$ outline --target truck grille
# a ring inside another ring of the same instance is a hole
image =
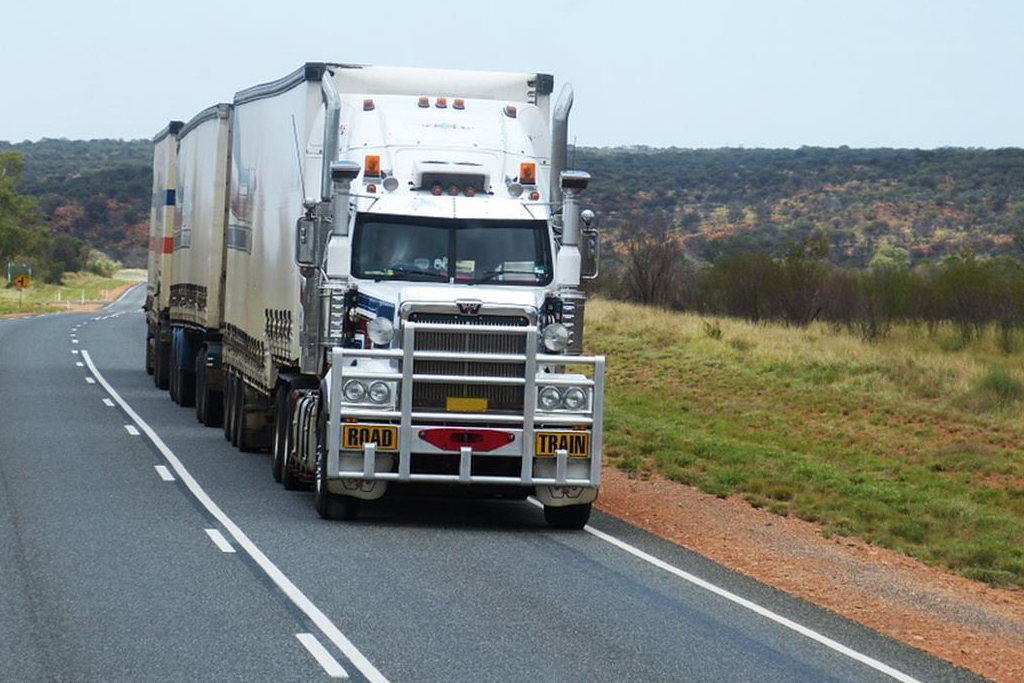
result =
[[[487,398],[489,412],[521,413],[523,409],[524,388],[520,386],[493,386],[463,383],[415,383],[413,387],[413,409],[429,411],[445,411],[448,397]],[[476,334],[470,331],[417,331],[415,335],[414,350],[462,353],[525,354],[526,335]],[[414,366],[414,374],[514,377],[524,377],[525,363],[495,363],[464,361],[417,361]],[[499,316],[491,315],[471,316],[437,313],[412,313],[409,318],[411,322],[470,325],[477,326],[510,326],[525,327],[530,324],[525,316]]]

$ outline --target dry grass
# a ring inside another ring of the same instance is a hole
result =
[[[621,467],[639,473],[653,468],[676,480],[719,495],[742,495],[753,504],[822,523],[827,533],[853,534],[988,581],[1024,585],[1024,479],[1020,429],[1024,412],[1024,353],[1002,354],[993,333],[959,349],[956,330],[940,328],[931,336],[924,327],[897,327],[885,340],[869,343],[821,324],[802,329],[675,313],[606,301],[589,303],[586,336],[589,351],[608,355],[607,456]]]

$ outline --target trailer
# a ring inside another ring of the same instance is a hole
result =
[[[176,160],[177,148],[177,136],[183,124],[175,119],[154,136],[153,173],[149,237],[147,293],[144,309],[147,315],[147,330],[145,364],[147,372],[153,375],[156,386],[161,389],[168,389],[170,373],[170,350],[171,336],[169,303],[172,272],[173,237],[177,174]]]
[[[284,78],[241,91],[218,109],[219,133],[200,145],[203,128],[215,129],[209,109],[179,132],[180,250],[176,239],[171,312],[175,396],[199,395],[200,358],[214,355],[223,369],[223,435],[242,450],[271,450],[273,477],[289,489],[313,486],[316,509],[324,518],[352,518],[362,505],[396,486],[537,496],[552,526],[583,527],[600,484],[604,358],[582,355],[584,300],[579,281],[597,274],[598,236],[592,211],[580,212],[579,199],[590,177],[566,168],[566,139],[573,91],[567,84],[552,103],[554,78],[547,74],[458,71],[308,63]],[[224,315],[198,319],[199,286],[210,288],[220,253]],[[202,284],[192,261],[176,257],[187,251],[204,254]],[[197,251],[199,230],[209,246]],[[226,181],[215,169],[229,168]]]

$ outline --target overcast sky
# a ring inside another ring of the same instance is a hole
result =
[[[577,89],[570,134],[581,145],[798,147],[802,145],[923,147],[952,146],[1002,147],[1023,145],[1024,2],[988,0],[935,1],[907,0],[684,0],[448,2],[444,0],[332,0],[107,2],[103,1],[8,0],[0,15],[0,139],[149,137],[173,118],[182,120],[248,86],[281,77],[306,61],[326,60],[355,63],[554,73],[558,84],[568,79]]]

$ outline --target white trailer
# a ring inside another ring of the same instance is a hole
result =
[[[232,129],[231,104],[218,104],[203,110],[181,128],[177,136],[177,185],[169,311],[172,334],[169,387],[172,400],[183,406],[195,406],[197,419],[208,426],[220,425],[222,409],[221,331],[223,323],[226,252],[225,236],[227,228]]]
[[[183,124],[179,121],[172,121],[153,138],[154,149],[149,241],[147,295],[144,308],[147,313],[147,331],[145,365],[147,372],[154,375],[154,383],[161,389],[168,388],[170,372],[170,349],[171,335],[169,317],[170,283],[173,271],[172,254],[175,203],[176,199],[176,168],[177,136]]]
[[[517,496],[535,493],[552,525],[579,527],[585,523],[600,482],[604,358],[582,356],[583,277],[596,273],[597,237],[590,212],[579,213],[578,197],[590,176],[565,170],[567,124],[573,91],[565,86],[551,114],[552,77],[545,75],[411,69],[311,63],[281,79],[236,93],[231,116],[230,183],[226,232],[223,338],[225,436],[243,449],[271,448],[274,476],[290,489],[313,483],[317,510],[326,518],[353,517],[361,501],[379,498],[394,483],[486,488]],[[180,178],[190,174],[183,154]]]

